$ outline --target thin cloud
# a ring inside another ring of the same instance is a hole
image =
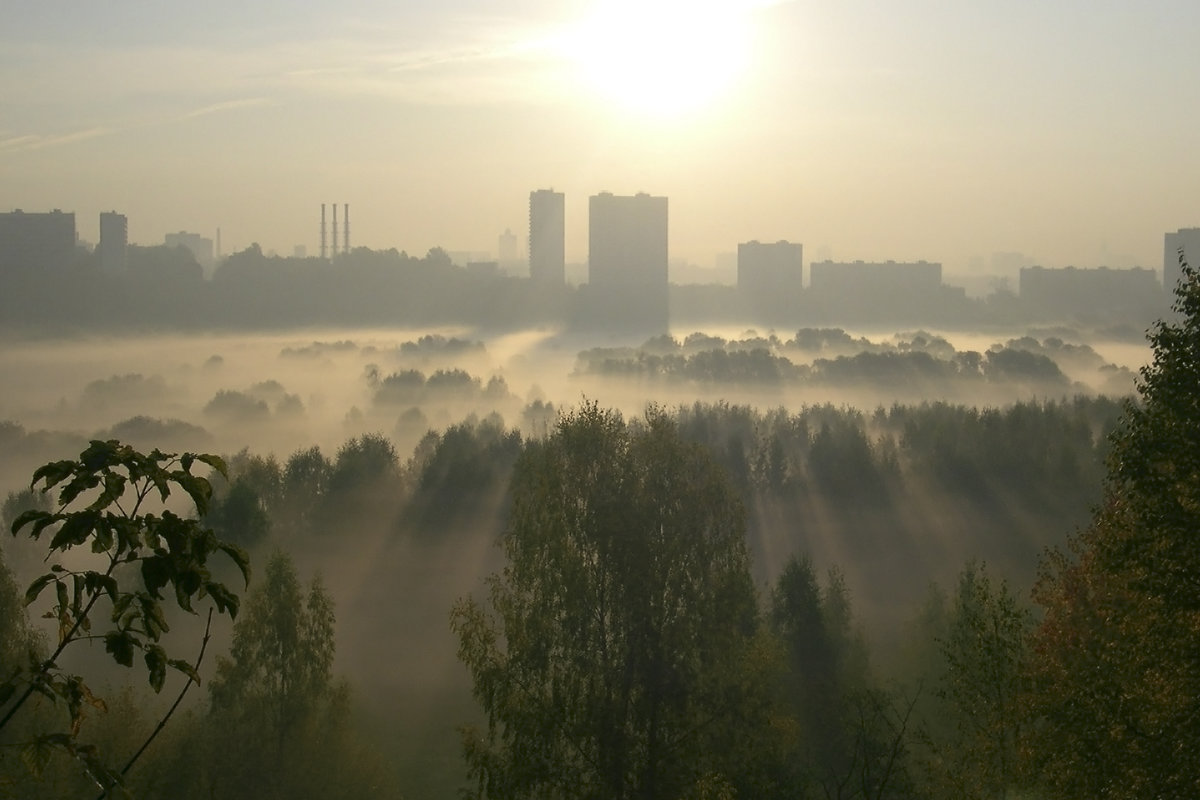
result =
[[[112,132],[110,128],[98,127],[68,133],[45,136],[34,134],[26,134],[0,140],[0,153],[7,154],[41,149],[69,144],[106,135]]]
[[[256,97],[225,101],[198,108],[183,115],[180,119],[191,119],[217,113],[245,108],[265,106],[274,104],[267,97]]]

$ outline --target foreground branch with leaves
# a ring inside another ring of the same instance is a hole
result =
[[[206,513],[213,490],[208,480],[191,472],[197,461],[225,474],[225,463],[215,455],[142,453],[117,441],[93,441],[76,459],[49,463],[35,471],[30,486],[44,493],[59,489],[54,510],[34,509],[20,514],[11,525],[13,535],[25,532],[35,540],[49,535],[48,571],[35,579],[25,592],[25,605],[35,605],[53,586],[53,601],[43,617],[57,621],[57,637],[49,655],[31,654],[27,663],[0,675],[0,737],[31,698],[40,695],[66,707],[68,722],[65,730],[40,731],[22,744],[24,762],[35,772],[44,767],[57,748],[78,760],[101,788],[120,785],[121,775],[106,768],[94,747],[75,744],[88,707],[104,709],[104,701],[93,693],[82,676],[66,672],[58,662],[68,646],[83,641],[101,641],[116,663],[130,668],[140,653],[151,688],[161,691],[169,668],[184,674],[191,683],[200,681],[193,663],[169,655],[163,637],[170,631],[163,595],[169,591],[180,609],[195,614],[193,603],[210,598],[217,611],[236,617],[240,598],[211,574],[209,558],[223,552],[249,583],[249,557],[239,548],[222,541],[195,518],[182,517],[165,506],[175,489],[189,496],[199,518]],[[66,555],[72,550],[87,547],[92,556]]]

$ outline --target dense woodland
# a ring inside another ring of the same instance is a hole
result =
[[[284,457],[246,451],[223,457],[175,457],[97,441],[75,461],[52,462],[4,503],[6,567],[0,573],[1,795],[30,798],[96,795],[207,797],[585,797],[1193,797],[1199,792],[1196,663],[1197,500],[1200,444],[1200,284],[1187,268],[1176,322],[1157,325],[1136,402],[1091,397],[980,408],[950,403],[898,404],[867,412],[831,405],[769,410],[721,402],[652,407],[633,417],[586,400],[562,413],[542,407],[540,434],[478,416],[429,433],[403,458],[386,434],[357,435],[330,454],[309,446]],[[202,678],[157,736],[153,727],[193,676]],[[405,391],[406,383],[376,376],[378,391]],[[121,769],[149,736],[151,745],[124,774]],[[33,574],[28,593],[11,576]],[[216,616],[189,615],[215,601]]]

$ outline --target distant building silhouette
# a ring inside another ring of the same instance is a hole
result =
[[[169,247],[183,247],[190,251],[195,259],[201,266],[206,274],[211,274],[214,264],[214,245],[213,240],[196,233],[181,231],[179,232],[166,234],[164,238],[164,244]]]
[[[1182,248],[1185,260],[1194,268],[1200,268],[1200,228],[1184,228],[1172,233],[1166,233],[1164,238],[1163,279],[1163,288],[1169,297],[1173,297],[1174,290],[1178,283],[1181,276],[1181,271],[1179,261],[1179,252]]]
[[[1115,269],[1104,267],[1086,269],[1071,267],[1052,269],[1036,266],[1020,269],[1019,294],[1022,305],[1030,314],[1045,320],[1094,322],[1125,321],[1150,321],[1162,313],[1162,292],[1155,270],[1141,268]]]
[[[0,270],[7,272],[32,272],[55,268],[65,267],[73,261],[76,245],[75,213],[56,210],[46,213],[28,213],[21,210],[0,214]]]
[[[565,197],[563,193],[550,190],[537,190],[530,193],[529,220],[529,257],[530,279],[536,282],[558,285],[565,283]]]
[[[100,237],[97,249],[100,269],[106,274],[117,275],[125,273],[128,266],[128,224],[126,216],[114,211],[100,213],[99,228]]]
[[[599,317],[592,321],[607,329],[634,334],[658,335],[668,332],[668,198],[641,193],[633,196],[616,196],[610,193],[602,193],[589,198],[589,238],[588,295],[591,308]]]
[[[835,262],[826,260],[809,264],[809,291],[811,304],[829,319],[878,322],[914,322],[935,319],[944,306],[948,293],[957,298],[966,292],[942,286],[942,267],[940,263],[923,261],[911,262]]]
[[[803,274],[802,269],[803,245],[782,240],[774,243],[763,243],[756,241],[739,243],[737,257],[737,287],[747,308],[754,316],[768,321],[794,315],[803,293]]]
[[[518,261],[518,237],[511,229],[507,228],[498,238],[498,260],[502,266],[510,266]]]

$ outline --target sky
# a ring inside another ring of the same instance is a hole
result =
[[[286,255],[298,244],[318,252],[320,203],[351,204],[351,244],[422,254],[432,247],[494,255],[505,228],[526,236],[530,190],[551,187],[566,194],[568,261],[586,261],[588,196],[603,191],[669,196],[671,257],[708,267],[743,241],[802,241],[806,260],[939,260],[949,274],[988,271],[1020,261],[1060,266],[1162,267],[1163,232],[1200,225],[1200,47],[1200,5],[1192,0],[974,0],[783,2],[776,0],[454,0],[205,2],[0,0],[0,210],[74,210],[80,236],[95,241],[101,210],[127,214],[131,243],[155,244],[179,229],[220,236],[225,253],[256,243]]]

